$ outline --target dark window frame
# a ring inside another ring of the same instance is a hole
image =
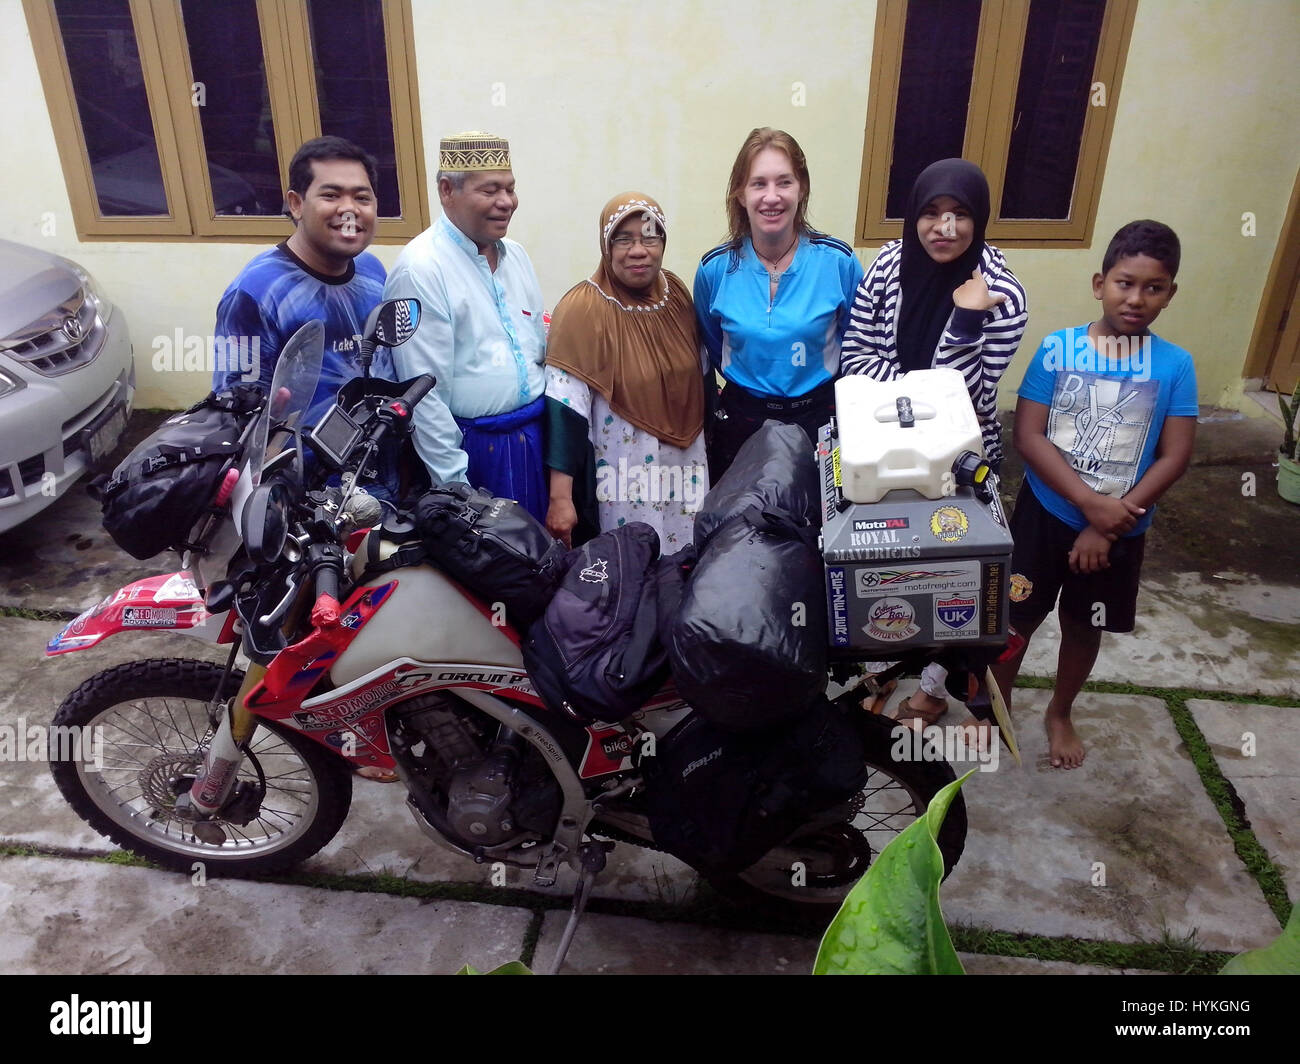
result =
[[[1105,105],[1093,106],[1090,100],[1084,123],[1069,219],[1003,219],[994,214],[987,229],[986,238],[1002,247],[1076,248],[1090,247],[1133,23],[1137,0],[1107,0],[1092,79],[1103,86]],[[1000,207],[1030,0],[983,0],[962,156],[980,165],[988,177],[994,212]],[[878,0],[855,241],[861,246],[877,246],[900,235],[902,219],[885,214],[908,0]]]

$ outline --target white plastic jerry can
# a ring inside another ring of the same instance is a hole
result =
[[[951,493],[951,480],[944,477],[951,472],[953,461],[965,450],[984,456],[980,425],[960,371],[944,368],[912,371],[895,380],[880,382],[861,375],[842,377],[835,384],[841,486],[844,497],[854,503],[875,503],[893,489],[911,489],[932,500]]]

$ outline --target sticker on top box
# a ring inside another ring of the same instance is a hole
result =
[[[915,622],[915,609],[909,601],[899,598],[885,597],[870,605],[868,616],[868,623],[862,628],[866,635],[877,641],[891,643],[899,642],[912,638],[922,630]]]
[[[930,564],[918,564],[879,568],[862,568],[855,571],[855,584],[857,597],[874,598],[885,594],[944,593],[974,593],[980,588],[981,578],[980,562],[975,560],[947,562],[941,560]]]
[[[847,612],[847,597],[845,591],[845,571],[838,567],[827,567],[828,605],[830,613],[830,632],[833,646],[850,646],[850,636]]]
[[[980,633],[979,628],[979,596],[973,593],[968,595],[952,594],[938,594],[934,596],[934,639],[939,640],[949,640],[978,637]]]

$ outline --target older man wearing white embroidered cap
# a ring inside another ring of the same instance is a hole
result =
[[[533,267],[523,247],[505,236],[518,202],[507,140],[475,131],[442,139],[436,184],[444,215],[403,250],[385,285],[384,298],[418,298],[424,311],[415,337],[392,352],[399,378],[430,372],[438,379],[435,389],[414,411],[415,445],[435,482],[464,481],[503,497],[515,499],[542,521],[549,503],[543,468],[542,428],[545,342],[542,293]]]

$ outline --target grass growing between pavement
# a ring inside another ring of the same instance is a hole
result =
[[[0,616],[47,623],[63,623],[75,619],[78,615],[72,611],[6,606],[0,606]]]
[[[1234,953],[1204,950],[1195,945],[1195,934],[1182,940],[1168,935],[1159,943],[1117,943],[1105,941],[1027,935],[959,925],[949,928],[955,947],[961,952],[1127,969],[1137,969],[1185,975],[1214,975]]]

